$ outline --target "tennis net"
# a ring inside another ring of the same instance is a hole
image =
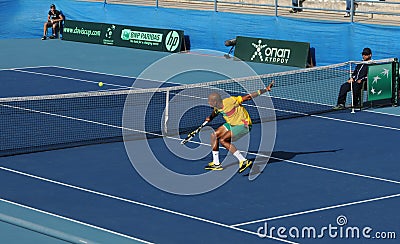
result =
[[[2,119],[1,125],[0,156],[5,156],[101,143],[123,141],[123,131],[129,131],[129,138],[136,139],[167,135],[176,135],[188,132],[199,126],[213,110],[207,105],[207,98],[210,93],[217,91],[224,97],[241,95],[258,90],[273,80],[276,84],[271,92],[245,104],[254,123],[290,118],[328,112],[335,105],[340,85],[348,79],[351,71],[354,67],[354,61],[334,65],[269,74],[255,77],[249,77],[232,80],[223,80],[190,85],[183,85],[149,89],[88,92],[42,96],[0,98],[0,115]],[[215,127],[223,122],[221,117],[217,118],[210,124]],[[376,63],[393,62],[393,59],[373,61]]]

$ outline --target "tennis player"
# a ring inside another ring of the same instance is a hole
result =
[[[231,142],[239,139],[250,132],[252,126],[252,122],[247,110],[243,107],[242,103],[252,99],[270,90],[275,82],[271,82],[265,89],[261,89],[255,92],[242,96],[233,96],[223,99],[221,97],[219,93],[211,93],[208,97],[208,104],[214,109],[211,115],[205,119],[208,121],[212,121],[217,115],[221,114],[226,122],[214,131],[211,135],[211,142],[213,161],[204,168],[207,170],[221,170],[223,169],[219,160],[219,143],[232,153],[239,161],[239,168],[238,172],[241,173],[247,168],[251,166],[253,162],[245,158]]]

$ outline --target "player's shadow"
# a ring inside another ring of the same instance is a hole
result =
[[[267,164],[277,163],[289,160],[291,160],[297,156],[300,155],[309,154],[330,153],[334,153],[344,149],[335,149],[333,150],[325,150],[315,151],[297,152],[277,151],[271,152],[273,153],[260,151],[258,152],[254,151],[250,151],[248,152],[252,155],[256,154],[257,156],[249,159],[253,161],[253,165],[251,169],[251,175],[252,176],[257,175],[263,173],[263,170]],[[238,167],[238,163],[231,163],[233,164],[226,165],[225,168],[230,167]],[[245,173],[247,174],[243,174],[243,176],[249,176],[250,174],[250,173]],[[272,156],[267,156],[270,155]]]

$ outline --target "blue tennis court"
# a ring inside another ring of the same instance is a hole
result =
[[[267,222],[271,226],[292,226],[300,228],[306,226],[326,227],[330,224],[337,226],[336,217],[347,216],[349,226],[370,226],[376,230],[394,231],[398,218],[395,214],[398,206],[397,156],[394,147],[391,154],[382,156],[380,152],[387,152],[399,127],[377,128],[378,122],[365,125],[353,124],[371,115],[365,112],[350,120],[339,122],[324,118],[300,118],[279,123],[277,143],[267,167],[255,181],[249,181],[245,176],[237,175],[221,188],[203,195],[187,197],[173,195],[160,191],[146,183],[135,172],[125,155],[122,143],[108,144],[26,155],[2,159],[2,195],[11,201],[44,211],[152,242],[196,242],[205,240],[266,242],[256,236],[257,230]],[[199,173],[208,159],[201,160],[197,163],[173,160],[167,166],[173,170],[188,173]],[[365,157],[362,148],[371,145],[370,140],[378,141]],[[267,163],[265,158],[256,156],[256,166]],[[350,130],[354,133],[339,135],[337,131]],[[338,238],[331,240],[325,235],[324,243],[335,242]],[[313,129],[304,130],[311,122]],[[396,117],[388,116],[390,120],[396,121]],[[95,236],[87,236],[89,240]]]
[[[24,1],[24,10],[9,0],[14,14],[35,12],[32,18],[35,26],[20,34],[34,39],[0,39],[2,50],[0,61],[0,115],[2,119],[0,126],[0,241],[4,243],[246,243],[398,243],[400,216],[398,207],[400,203],[399,153],[400,113],[397,106],[374,109],[332,111],[340,85],[348,78],[351,67],[346,61],[359,56],[358,45],[371,47],[377,60],[396,55],[396,27],[388,27],[271,17],[170,9],[128,6],[74,1],[60,1],[55,3],[66,12],[69,19],[82,18],[81,9],[90,9],[86,20],[121,23],[120,14],[138,14],[125,24],[185,29],[192,39],[192,47],[224,50],[223,41],[239,34],[311,42],[316,49],[319,64],[336,64],[303,70],[292,67],[240,62],[224,58],[224,54],[204,50],[178,54],[172,57],[184,58],[182,63],[170,62],[165,69],[153,64],[171,58],[167,53],[55,40],[40,41],[42,19],[29,1]],[[227,95],[241,95],[261,88],[273,80],[277,83],[271,92],[245,104],[255,122],[249,136],[237,141],[237,147],[254,163],[253,167],[238,175],[238,160],[221,147],[220,155],[224,170],[207,172],[203,167],[212,161],[209,133],[224,121],[218,117],[185,145],[180,144],[187,134],[202,123],[211,110],[207,103],[207,94],[216,90]],[[271,29],[248,28],[254,23],[271,23]],[[12,33],[21,29],[8,21]],[[198,70],[189,64],[198,59]],[[38,6],[47,8],[48,3],[40,2]],[[360,38],[374,32],[368,39]],[[203,72],[215,68],[218,72]]]
[[[252,171],[241,174],[236,174],[220,187],[204,194],[187,196],[172,194],[158,189],[144,180],[131,164],[123,142],[108,143],[73,147],[1,158],[1,193],[5,210],[9,216],[27,221],[26,225],[31,229],[37,227],[50,235],[58,236],[57,240],[63,242],[104,242],[109,237],[112,243],[150,242],[155,243],[211,242],[286,243],[314,243],[358,242],[362,243],[383,233],[385,238],[394,240],[399,218],[396,214],[399,202],[398,157],[396,141],[400,129],[399,116],[393,113],[364,110],[352,114],[348,111],[333,112],[285,120],[278,120],[275,144],[272,152],[259,149],[260,136],[270,136],[261,132],[263,124],[255,124],[251,134],[251,143],[248,150],[248,157],[256,161]],[[59,67],[32,67],[2,70],[0,74],[11,88],[18,79],[18,84],[30,89],[8,89],[2,97],[29,95],[33,96],[88,91],[116,90],[125,89],[135,82],[135,78]],[[211,155],[195,160],[188,160],[169,153],[165,139],[153,138],[146,141],[155,155],[162,155],[162,165],[179,174],[194,175],[205,173],[203,168],[211,159]],[[236,171],[237,165],[234,158],[222,150],[226,169]],[[141,148],[142,140],[130,141],[132,147]],[[148,87],[160,85],[155,81],[147,81]],[[104,87],[98,87],[98,81],[104,81]],[[27,127],[21,133],[30,133]],[[207,130],[201,135],[207,139]],[[178,140],[169,139],[174,145]],[[215,175],[221,172],[210,172]]]

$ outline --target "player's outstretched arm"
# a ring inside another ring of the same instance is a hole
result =
[[[252,99],[263,94],[268,91],[272,91],[271,90],[274,84],[274,81],[272,81],[266,88],[258,90],[258,91],[248,94],[242,97],[243,102],[244,101],[247,101]]]

